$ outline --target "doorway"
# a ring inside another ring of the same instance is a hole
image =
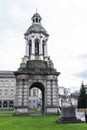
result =
[[[36,82],[32,84],[29,89],[29,108],[30,114],[45,114],[45,89],[42,83],[38,82]]]

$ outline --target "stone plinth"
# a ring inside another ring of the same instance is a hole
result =
[[[83,123],[83,121],[81,121],[81,120],[76,118],[75,110],[74,106],[71,106],[67,107],[63,107],[62,110],[62,114],[61,118],[56,122],[58,123]]]

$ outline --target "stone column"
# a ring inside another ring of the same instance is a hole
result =
[[[19,115],[24,114],[28,114],[28,80],[26,79],[26,75],[20,75],[20,79],[17,79],[16,82],[17,82],[16,91],[15,104],[14,105],[16,115],[17,114],[21,114]]]
[[[31,60],[34,60],[35,58],[35,41],[33,37],[32,39],[32,47],[31,56]]]
[[[57,81],[53,80],[52,87],[52,94],[53,98],[52,96],[53,100],[53,106],[57,107],[56,106],[58,107],[59,106],[58,97],[58,88]]]
[[[45,43],[44,50],[45,51],[44,54],[45,59],[47,59],[47,43]]]
[[[40,59],[43,60],[43,51],[42,42],[43,40],[41,38],[40,43],[40,51],[39,49],[40,53],[39,52],[40,55]]]
[[[46,58],[48,56],[47,51],[47,42],[46,45]]]
[[[58,113],[58,94],[57,83],[56,85],[57,81],[55,78],[55,81],[53,76],[53,78],[48,81],[47,80],[47,85],[46,98],[46,113]]]
[[[29,56],[29,45],[27,40],[26,43],[26,48],[25,52],[26,56]]]

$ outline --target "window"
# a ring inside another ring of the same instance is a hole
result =
[[[6,108],[7,108],[8,104],[8,102],[6,101],[3,102],[3,107]]]
[[[3,86],[3,80],[0,80],[0,86]]]
[[[35,42],[35,55],[39,55],[39,39],[36,39]]]
[[[37,101],[33,100],[33,104],[34,103]]]
[[[9,107],[12,108],[13,108],[13,101],[9,101]]]
[[[11,80],[10,85],[11,86],[15,86],[15,80]]]
[[[39,21],[40,23],[40,18]]]
[[[5,80],[5,86],[9,86],[9,84],[8,80]]]
[[[12,88],[11,90],[11,95],[15,94],[14,93],[14,90]]]
[[[2,89],[0,89],[0,97],[2,94]]]
[[[5,96],[9,95],[8,94],[8,89],[5,89]]]
[[[33,23],[35,23],[35,19],[33,19]]]
[[[38,22],[38,18],[36,18],[36,24]]]

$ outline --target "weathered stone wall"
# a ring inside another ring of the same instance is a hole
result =
[[[44,113],[48,113],[51,112],[51,109],[56,108],[56,111],[52,110],[52,113],[55,113],[57,111],[58,105],[58,89],[57,80],[57,76],[49,75],[50,76],[46,75],[48,76],[44,75],[26,75],[22,74],[24,75],[19,75],[16,77],[17,79],[16,93],[15,104],[16,109],[17,107],[20,108],[18,107],[22,108],[23,107],[28,108],[29,104],[28,99],[29,101],[29,92],[31,87],[36,87],[40,89],[41,89],[43,95],[42,96],[43,100],[42,98],[43,101],[42,104],[43,102],[42,106],[43,104]],[[37,86],[32,85],[34,84]]]

